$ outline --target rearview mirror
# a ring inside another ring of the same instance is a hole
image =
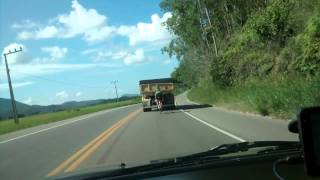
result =
[[[313,107],[309,108],[307,108],[300,110],[302,111],[298,114],[298,118],[299,138],[303,145],[304,155],[305,166],[307,174],[311,176],[320,176],[320,107]]]

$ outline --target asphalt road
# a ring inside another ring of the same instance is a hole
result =
[[[135,165],[147,163],[152,160],[174,157],[207,150],[218,145],[246,141],[269,140],[298,140],[297,136],[288,132],[286,121],[222,110],[208,106],[194,104],[187,100],[184,94],[177,97],[177,110],[165,111],[161,113],[157,111],[142,113],[141,104],[108,110],[37,127],[19,131],[0,136],[0,179],[40,179],[65,172],[71,172],[93,168],[110,167],[120,166],[121,162],[130,165]]]

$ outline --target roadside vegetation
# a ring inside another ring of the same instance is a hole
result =
[[[251,1],[243,0],[221,0],[217,1],[205,0],[194,1],[190,0],[163,0],[160,5],[164,12],[172,12],[172,17],[165,23],[170,31],[176,36],[167,46],[163,48],[163,52],[176,57],[180,63],[171,76],[179,81],[184,82],[187,88],[191,90],[188,95],[191,100],[239,110],[246,111],[283,118],[292,118],[298,109],[305,106],[320,105],[320,1],[316,0],[303,1],[299,0],[255,0]],[[208,16],[205,9],[207,8]]]
[[[258,113],[262,115],[271,115],[285,119],[292,118],[297,112],[297,107],[310,106],[319,104],[320,100],[319,92],[320,86],[320,78],[307,79],[300,77],[287,77],[286,76],[275,80],[270,77],[263,79],[251,78],[240,84],[236,84],[231,87],[227,88],[215,85],[214,83],[206,83],[212,79],[202,79],[199,84],[199,86],[191,90],[188,96],[189,99],[198,102],[216,105],[231,109],[254,113]]]
[[[19,124],[15,124],[13,120],[11,120],[13,119],[0,121],[0,134],[3,134],[18,130],[35,126],[43,124],[45,124],[62,120],[74,117],[91,113],[109,109],[128,105],[140,103],[140,97],[138,97],[133,99],[122,101],[110,103],[102,104],[80,108],[73,108],[63,111],[50,113],[42,114],[31,116],[20,118],[20,122]]]

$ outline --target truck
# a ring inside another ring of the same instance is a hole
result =
[[[163,78],[161,79],[153,79],[143,80],[139,81],[139,84],[141,97],[143,109],[144,112],[149,111],[156,107],[155,94],[156,90],[158,89],[162,92],[163,96],[163,102],[162,106],[164,110],[169,109],[174,109],[175,107],[175,100],[173,92],[175,87],[174,84],[174,80],[171,78]]]

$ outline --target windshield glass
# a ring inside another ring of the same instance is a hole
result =
[[[185,156],[206,151],[215,147],[228,144],[259,141],[298,141],[298,135],[289,132],[287,125],[300,107],[320,105],[320,4],[318,0],[301,1],[291,0],[238,1],[234,0],[141,0],[137,1],[127,0],[54,0],[0,0],[0,46],[1,50],[0,77],[0,174],[3,179],[41,179],[70,172],[107,167],[133,166],[147,164],[155,160]]]

